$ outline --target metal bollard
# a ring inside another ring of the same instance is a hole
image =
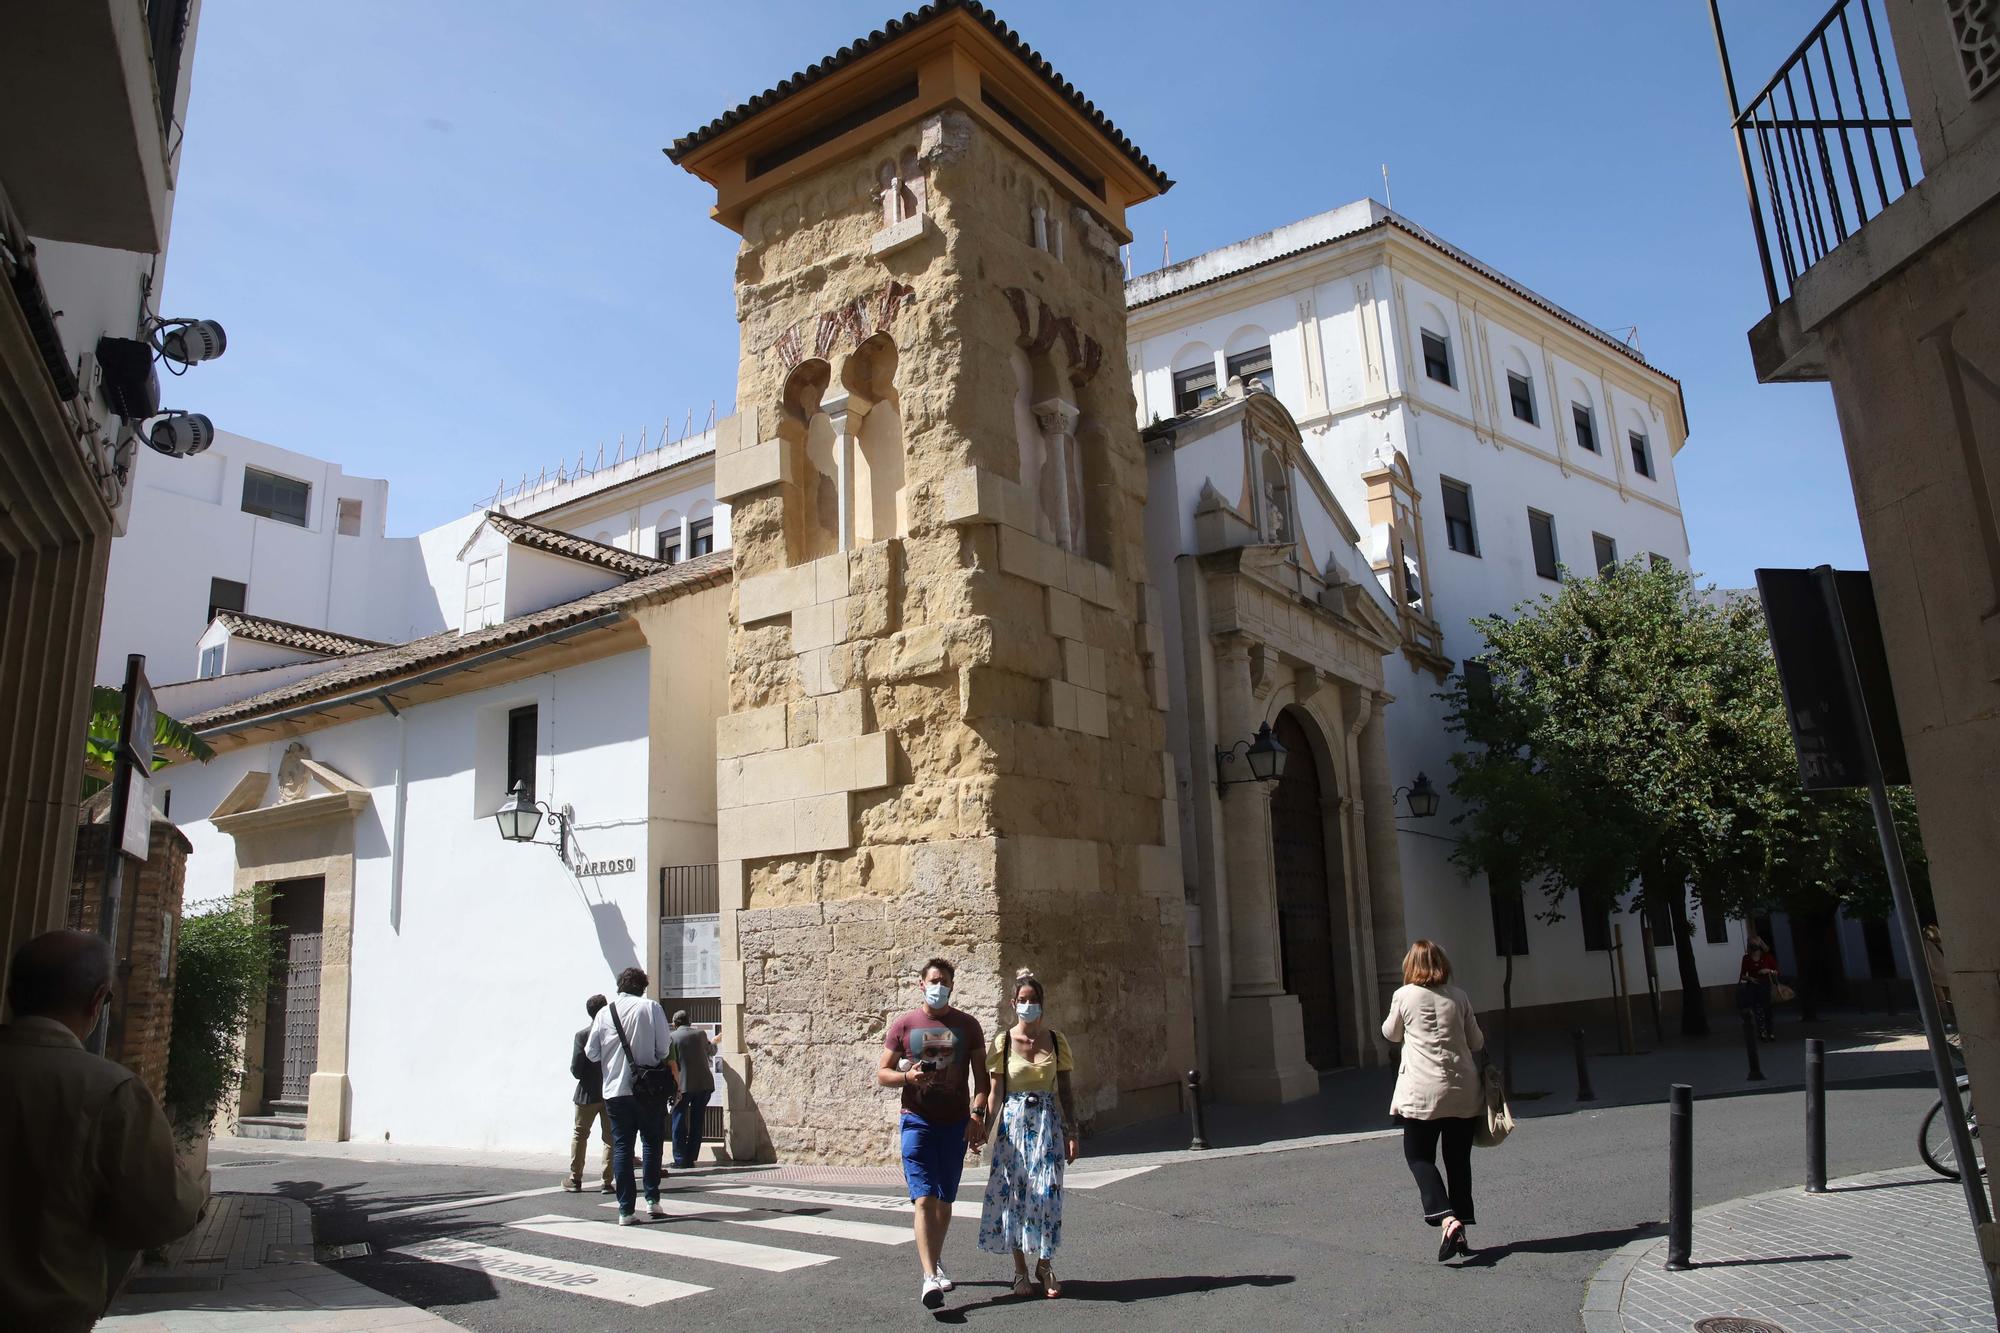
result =
[[[1806,1193],[1826,1193],[1825,1087],[1824,1044],[1822,1039],[1806,1039],[1806,1122],[1807,1168]]]
[[[1754,1015],[1749,1009],[1740,1010],[1748,1069],[1747,1076],[1748,1081],[1764,1081],[1765,1076],[1762,1070],[1759,1037],[1756,1029]]]
[[[1201,1077],[1198,1070],[1189,1070],[1186,1075],[1187,1085],[1190,1096],[1190,1110],[1192,1125],[1192,1137],[1190,1145],[1191,1150],[1205,1150],[1210,1146],[1205,1138],[1204,1117],[1201,1093]]]
[[[1692,1195],[1692,1086],[1684,1084],[1673,1084],[1670,1090],[1670,1142],[1667,1258],[1664,1267],[1670,1271],[1683,1271],[1690,1268]]]
[[[1578,1089],[1576,1098],[1580,1102],[1595,1100],[1596,1096],[1590,1078],[1584,1032],[1578,1029],[1572,1031],[1572,1037]]]

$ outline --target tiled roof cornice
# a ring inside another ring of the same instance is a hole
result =
[[[952,12],[963,12],[997,38],[1004,48],[1089,121],[1163,194],[1175,184],[1110,119],[979,0],[933,0],[853,42],[675,141],[665,152],[676,165],[697,148],[785,101],[832,74]]]
[[[668,566],[659,560],[537,524],[496,511],[487,511],[484,521],[512,543],[605,568],[632,577],[648,575]]]
[[[387,646],[380,642],[232,610],[222,610],[216,614],[234,637],[335,657],[344,656]]]

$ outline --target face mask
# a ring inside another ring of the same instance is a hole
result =
[[[925,988],[925,996],[927,1004],[933,1008],[942,1008],[946,1006],[952,992],[951,986],[946,983],[929,983]]]
[[[1039,1003],[1029,1002],[1029,1003],[1017,1005],[1017,1013],[1020,1019],[1024,1022],[1032,1023],[1040,1019],[1042,1012],[1042,1007]]]

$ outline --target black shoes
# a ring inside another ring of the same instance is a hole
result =
[[[1462,1224],[1456,1231],[1445,1229],[1440,1242],[1437,1259],[1441,1263],[1447,1261],[1455,1255],[1470,1256],[1472,1252],[1466,1239],[1465,1229]]]

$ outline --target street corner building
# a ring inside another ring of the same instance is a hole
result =
[[[1377,1027],[1409,935],[1450,940],[1464,985],[1489,1009],[1511,955],[1517,1016],[1564,1021],[1605,994],[1611,910],[1553,922],[1506,918],[1451,860],[1435,811],[1454,747],[1435,693],[1480,648],[1469,618],[1555,587],[1561,551],[1687,563],[1673,464],[1687,432],[1677,384],[1627,346],[1371,200],[1356,202],[1133,279],[1124,272],[1127,214],[1172,183],[1100,110],[981,5],[941,2],[908,14],[671,144],[668,158],[714,188],[714,219],[742,237],[733,276],[741,339],[735,414],[679,438],[541,473],[419,537],[386,535],[387,483],[227,432],[199,459],[140,458],[132,523],[111,557],[100,679],[135,648],[153,655],[162,710],[193,725],[218,754],[158,774],[158,810],[187,834],[190,907],[262,888],[290,962],[245,1050],[246,1081],[224,1124],[243,1133],[514,1148],[548,1147],[565,1133],[566,1059],[584,998],[636,963],[662,1000],[712,1028],[726,1067],[707,1133],[735,1160],[884,1161],[897,1108],[870,1077],[884,1031],[934,954],[958,963],[956,1002],[993,1028],[1012,1018],[1003,979],[1033,967],[1077,1046],[1079,1111],[1094,1129],[1179,1111],[1189,1068],[1229,1100],[1285,1102],[1316,1093],[1322,1071],[1392,1060]],[[1713,982],[1733,977],[1731,926],[1712,920],[1698,950]],[[443,1011],[477,1014],[477,1039],[412,1045]]]

